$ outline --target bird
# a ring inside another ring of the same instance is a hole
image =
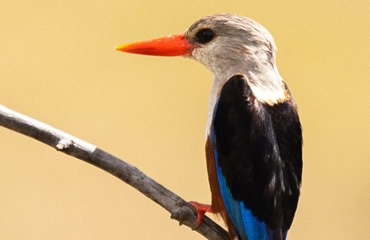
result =
[[[115,49],[124,52],[160,56],[181,56],[193,59],[201,63],[213,73],[213,80],[209,102],[206,130],[206,142],[205,147],[208,177],[212,199],[210,205],[190,201],[197,211],[196,225],[200,225],[206,211],[220,215],[227,225],[230,239],[249,240],[282,240],[286,239],[296,211],[300,194],[302,175],[302,148],[303,142],[301,125],[296,104],[286,83],[280,75],[276,63],[276,45],[272,36],[265,27],[251,18],[229,13],[220,13],[204,17],[192,24],[185,32],[151,40],[121,45]]]

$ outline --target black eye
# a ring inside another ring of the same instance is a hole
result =
[[[198,33],[197,31],[196,38],[197,42],[202,43],[200,44],[205,44],[213,40],[215,36],[215,33],[210,29],[201,29]]]

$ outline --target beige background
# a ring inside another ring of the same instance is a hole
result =
[[[211,79],[211,75],[201,64],[182,58],[161,58],[125,54],[114,50],[115,45],[181,32],[202,16],[220,12],[231,12],[252,17],[268,28],[274,36],[278,46],[278,66],[281,74],[288,84],[298,104],[304,129],[304,170],[302,194],[295,220],[288,239],[370,239],[370,185],[369,52],[370,7],[367,0],[309,1],[210,1],[124,1],[44,0],[25,1],[1,0],[0,5],[0,103],[6,106],[45,122],[90,142],[133,164],[187,200],[210,201],[205,165],[204,149],[204,132]],[[0,239],[204,239],[199,235],[171,220],[168,213],[133,189],[110,175],[85,163],[60,153],[47,146],[0,127]]]

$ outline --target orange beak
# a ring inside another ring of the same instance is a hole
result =
[[[184,38],[184,34],[177,34],[173,35],[156,39],[145,41],[127,44],[121,45],[116,48],[117,50],[130,53],[149,55],[162,56],[191,56],[192,46],[187,39]]]

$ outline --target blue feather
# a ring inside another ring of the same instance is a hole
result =
[[[226,184],[226,181],[217,162],[218,162],[217,150],[214,151],[215,154],[217,173],[222,197],[224,201],[227,211],[229,214],[235,228],[238,234],[242,238],[239,240],[265,240],[274,239],[269,237],[272,233],[270,233],[271,230],[267,229],[265,223],[258,220],[252,213],[249,209],[245,207],[244,203],[233,199],[230,191]]]

